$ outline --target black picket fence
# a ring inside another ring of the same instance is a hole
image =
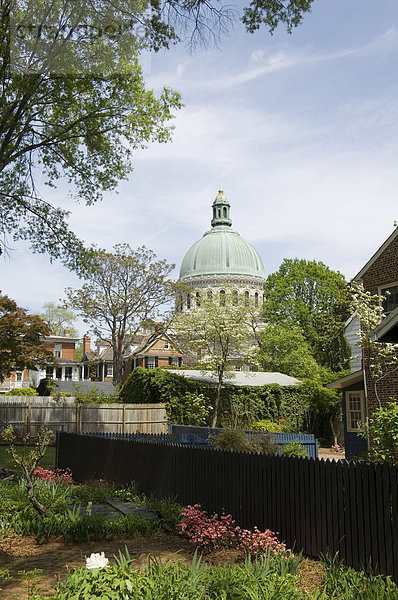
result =
[[[328,461],[236,452],[174,444],[157,443],[60,432],[57,438],[57,467],[71,469],[75,480],[82,481],[101,478],[121,482],[135,481],[140,491],[161,498],[172,498],[184,505],[197,503],[210,512],[229,512],[240,526],[250,529],[256,525],[262,530],[268,528],[278,533],[287,546],[312,557],[337,552],[346,565],[388,575],[398,582],[398,469],[394,467],[342,461]]]

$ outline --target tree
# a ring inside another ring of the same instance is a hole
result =
[[[15,302],[6,296],[1,295],[0,298],[0,381],[2,381],[15,369],[23,370],[25,368],[36,369],[38,364],[42,363],[46,359],[53,357],[52,353],[41,343],[42,337],[50,334],[50,331],[46,323],[37,315],[28,315],[26,310],[17,306]]]
[[[66,328],[69,329],[71,337],[79,337],[78,331],[72,325],[76,320],[76,316],[73,312],[62,305],[57,305],[53,302],[50,301],[43,304],[44,312],[39,315],[48,325],[52,334],[63,335]]]
[[[28,239],[34,252],[48,252],[52,258],[61,258],[69,267],[78,268],[85,255],[83,245],[68,228],[66,211],[56,207],[39,193],[37,173],[42,171],[48,185],[53,186],[61,176],[73,185],[75,195],[89,204],[96,202],[104,190],[112,190],[132,169],[132,152],[152,141],[165,142],[170,139],[172,112],[180,107],[179,95],[166,87],[157,99],[152,91],[146,90],[138,58],[141,49],[146,48],[157,50],[176,38],[173,28],[160,18],[160,7],[155,3],[152,11],[146,11],[146,5],[138,0],[101,0],[78,3],[70,0],[51,0],[44,2],[37,0],[1,0],[0,10],[0,230],[3,235],[3,249],[8,235],[16,239]]]
[[[204,369],[208,369],[214,372],[217,378],[217,390],[211,426],[215,427],[217,423],[221,392],[225,377],[225,373],[231,368],[231,361],[241,358],[243,353],[247,352],[250,345],[250,331],[247,324],[248,314],[248,308],[244,303],[243,297],[237,299],[227,290],[220,300],[203,296],[200,301],[200,306],[179,314],[173,324],[173,331],[176,335],[180,346],[184,347],[197,355]]]
[[[374,393],[380,410],[382,406],[379,391],[379,385],[384,379],[389,377],[398,371],[398,343],[378,341],[373,332],[381,322],[384,316],[384,310],[381,302],[382,298],[377,294],[372,294],[368,291],[365,291],[362,286],[354,283],[352,286],[352,310],[358,317],[360,324],[360,329],[358,334],[362,349],[363,365],[370,375],[370,379],[373,384]]]
[[[109,339],[113,350],[113,379],[115,383],[120,383],[124,346],[127,338],[135,335],[146,320],[155,317],[157,313],[173,296],[173,285],[168,276],[174,267],[163,260],[155,260],[156,256],[152,251],[143,247],[134,250],[127,244],[114,245],[113,253],[102,250],[96,250],[91,269],[86,274],[87,282],[79,290],[66,289],[69,305],[83,317],[84,321],[92,326],[94,333],[104,339]]]
[[[252,0],[249,6],[244,9],[244,14],[242,20],[245,25],[248,32],[252,33],[258,29],[264,24],[268,27],[271,35],[281,22],[285,24],[288,32],[291,33],[293,28],[298,26],[302,21],[304,14],[310,12],[314,0]]]
[[[264,308],[266,322],[283,324],[288,327],[299,327],[310,348],[312,354],[318,364],[329,368],[337,372],[346,368],[350,354],[349,348],[344,333],[344,324],[350,314],[351,299],[347,284],[342,274],[331,270],[321,262],[309,261],[302,259],[284,259],[278,271],[268,276],[265,288],[266,301]]]
[[[257,359],[263,371],[280,372],[293,377],[311,379],[319,379],[320,373],[320,368],[311,353],[310,348],[301,331],[298,327],[289,327],[283,324],[269,324],[263,330],[261,336],[261,345],[257,352]]]

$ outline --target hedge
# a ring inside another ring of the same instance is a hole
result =
[[[219,421],[218,425],[226,427],[249,428],[255,420],[268,419],[275,421],[285,419],[288,431],[304,431],[314,433],[320,437],[330,437],[329,418],[339,405],[339,395],[333,390],[325,389],[319,382],[307,381],[297,386],[282,386],[275,384],[260,386],[227,386],[222,389],[222,394]],[[177,423],[172,400],[176,398],[183,400],[188,394],[203,394],[210,404],[214,402],[216,391],[214,386],[201,382],[189,380],[182,376],[159,368],[149,369],[138,367],[131,374],[121,389],[119,396],[120,401],[127,403],[155,403],[162,402],[166,404],[169,422]],[[211,414],[209,414],[207,425],[211,425]]]

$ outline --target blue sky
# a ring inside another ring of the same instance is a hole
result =
[[[110,249],[114,243],[129,242],[134,248],[144,244],[178,267],[186,251],[210,227],[211,209],[220,181],[230,202],[233,227],[256,247],[263,259],[266,273],[276,271],[285,256],[319,260],[351,279],[393,230],[393,221],[398,218],[398,2],[394,0],[317,0],[303,24],[289,35],[282,28],[272,36],[264,29],[250,36],[238,22],[229,36],[220,40],[218,48],[198,49],[191,54],[184,46],[142,58],[148,85],[156,90],[167,84],[181,92],[185,106],[175,118],[174,142],[136,151],[132,176],[96,206],[86,207],[69,200],[66,186],[42,191],[50,201],[71,211],[70,225],[83,240]],[[57,263],[51,264],[46,256],[32,255],[26,245],[13,243],[14,250],[0,264],[2,291],[31,311],[40,311],[44,301],[63,299],[65,286],[79,287],[81,281]]]

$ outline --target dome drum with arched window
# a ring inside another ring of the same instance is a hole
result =
[[[212,205],[213,217],[211,221],[212,229],[208,231],[188,250],[181,264],[179,280],[189,287],[194,292],[186,297],[184,308],[190,308],[194,305],[200,306],[200,293],[206,290],[214,295],[219,295],[226,287],[234,289],[248,301],[251,297],[257,305],[263,298],[264,285],[266,277],[262,260],[255,248],[231,228],[232,222],[230,218],[230,205],[221,187]],[[195,296],[196,302],[191,301]]]

